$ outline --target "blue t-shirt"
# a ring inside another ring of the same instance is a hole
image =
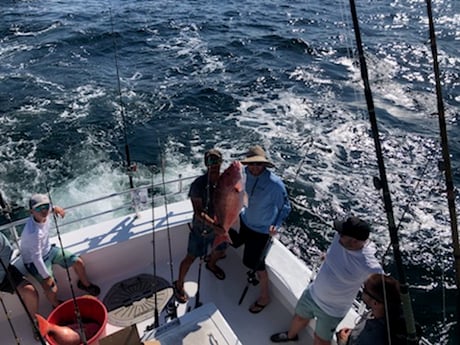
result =
[[[252,175],[246,166],[245,170],[246,174],[246,183],[245,187],[248,198],[248,205],[242,210],[241,217],[244,223],[251,229],[257,232],[268,234],[271,225],[280,226],[289,213],[291,209],[288,195],[284,184],[280,178],[269,170],[265,169],[261,175],[257,176]]]

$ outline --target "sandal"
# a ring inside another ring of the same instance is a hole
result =
[[[84,286],[82,282],[79,280],[78,279],[77,286],[78,288],[87,292],[91,295],[94,296],[98,296],[100,293],[100,289],[97,285],[90,283],[90,285],[88,287]]]
[[[209,254],[210,255],[206,255],[204,258],[204,262],[209,262],[210,260],[211,255]],[[223,255],[216,260],[217,261],[221,260],[226,258],[227,255],[225,254]]]
[[[173,284],[174,291],[176,300],[180,303],[183,304],[185,304],[188,300],[188,296],[185,291],[184,288],[179,289],[177,286],[177,281],[174,281]]]
[[[249,311],[250,312],[254,314],[260,313],[268,304],[268,303],[264,305],[261,304],[256,301],[250,306]]]
[[[277,343],[294,341],[298,341],[299,339],[298,335],[297,335],[292,338],[288,338],[288,332],[286,331],[287,332],[282,332],[274,334],[270,337],[270,340],[273,342]]]
[[[224,280],[226,276],[225,273],[219,266],[216,265],[215,264],[213,269],[209,264],[210,263],[206,263],[205,267],[214,274],[216,278],[220,280]]]

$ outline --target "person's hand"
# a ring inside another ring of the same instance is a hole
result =
[[[62,218],[64,218],[65,214],[65,210],[62,207],[58,206],[54,206],[53,208],[53,212],[58,215]]]
[[[351,332],[351,329],[349,328],[344,328],[342,329],[336,333],[337,341],[338,345],[345,345],[347,342]]]
[[[272,225],[269,228],[269,234],[270,236],[274,236],[278,233],[277,232],[276,226]]]
[[[57,286],[53,277],[50,276],[44,280],[44,284],[47,289],[55,293],[57,292]]]
[[[214,231],[216,234],[217,235],[225,235],[226,232],[224,228],[219,224],[215,224],[213,225]]]

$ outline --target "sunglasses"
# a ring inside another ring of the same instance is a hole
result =
[[[50,208],[50,204],[44,204],[33,208],[34,211],[36,212],[40,212],[44,210],[48,211]]]
[[[251,166],[264,166],[265,164],[266,163],[256,162],[252,162],[254,163],[249,163],[246,165]]]
[[[218,157],[211,156],[206,159],[206,166],[220,165],[222,162],[222,160]]]

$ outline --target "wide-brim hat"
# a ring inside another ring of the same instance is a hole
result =
[[[371,229],[369,224],[363,220],[357,217],[352,216],[344,220],[334,220],[334,228],[342,235],[346,235],[361,241],[366,241],[369,237]]]
[[[257,145],[250,147],[247,153],[246,154],[246,158],[240,161],[243,164],[258,163],[262,163],[267,167],[274,167],[275,165],[267,159],[265,151],[263,150],[261,146]]]
[[[29,208],[32,209],[41,206],[41,205],[50,204],[50,202],[49,197],[45,194],[35,194],[33,195],[32,195],[29,201]]]

